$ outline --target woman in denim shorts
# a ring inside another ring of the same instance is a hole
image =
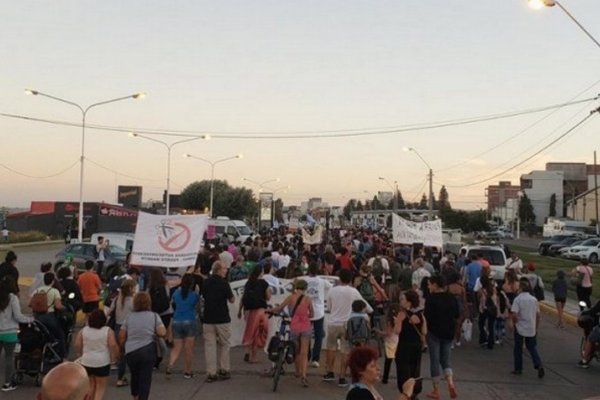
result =
[[[307,387],[308,385],[307,375],[308,359],[308,350],[312,333],[312,328],[311,319],[313,315],[313,306],[310,297],[306,296],[307,282],[301,279],[297,279],[294,283],[294,292],[285,299],[281,305],[272,309],[271,312],[277,313],[287,306],[291,316],[290,331],[291,340],[294,340],[299,346],[295,356],[296,375],[300,377],[302,386]]]
[[[172,326],[174,345],[170,353],[169,362],[166,372],[168,378],[171,375],[172,367],[177,360],[182,349],[184,350],[184,378],[189,379],[193,377],[192,369],[194,342],[198,331],[196,317],[196,306],[199,301],[199,295],[193,289],[195,281],[193,275],[189,274],[185,274],[178,289],[173,293],[172,300],[175,310],[172,321]]]

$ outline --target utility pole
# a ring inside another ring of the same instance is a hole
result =
[[[433,173],[431,167],[429,170],[429,205],[428,220],[431,221],[433,220]]]
[[[600,234],[599,214],[598,195],[598,182],[597,177],[598,179],[597,170],[597,164],[596,151],[594,151],[594,184],[595,204],[595,208],[596,230],[596,235]]]

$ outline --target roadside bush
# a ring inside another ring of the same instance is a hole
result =
[[[28,231],[24,232],[10,232],[9,239],[8,243],[15,243],[34,242],[43,241],[47,240],[47,235],[40,231]]]

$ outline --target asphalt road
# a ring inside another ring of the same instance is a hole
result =
[[[506,343],[490,351],[481,349],[477,344],[472,343],[456,348],[451,356],[460,399],[474,400],[485,399],[542,399],[546,400],[583,399],[600,394],[600,388],[597,384],[600,374],[600,363],[594,361],[590,369],[584,370],[576,367],[581,332],[577,327],[569,326],[565,329],[554,328],[554,315],[548,314],[543,317],[539,340],[539,348],[546,370],[546,378],[539,380],[529,358],[525,356],[524,372],[523,376],[513,376],[509,372],[512,368],[512,340],[508,339]],[[268,366],[268,362],[254,365],[243,363],[243,349],[235,348],[232,352],[232,381],[205,383],[203,345],[198,339],[196,347],[195,378],[186,381],[182,375],[175,374],[169,382],[161,372],[154,375],[151,399],[173,398],[188,399],[203,397],[218,398],[222,400],[251,398],[266,399],[274,398],[305,399],[309,397],[313,400],[328,399],[344,399],[346,390],[330,383],[321,382],[322,369],[310,369],[310,388],[302,388],[298,380],[290,373],[284,377],[277,393],[271,392],[271,380],[261,376],[261,371]],[[42,261],[52,261],[61,244],[38,249],[26,248],[17,249],[19,268],[23,276],[33,276]],[[26,379],[25,384],[16,391],[2,394],[2,399],[32,399],[37,392],[31,379]],[[122,399],[129,398],[128,388],[115,388],[113,376],[106,398]],[[394,379],[387,385],[380,385],[381,392],[385,399],[397,399],[397,393]],[[428,355],[423,356],[422,373],[425,391],[431,389]],[[0,362],[0,376],[4,375],[4,365]],[[450,398],[444,389],[442,399]],[[477,327],[473,336],[477,337]]]

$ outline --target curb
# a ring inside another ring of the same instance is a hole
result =
[[[541,312],[546,314],[550,314],[557,315],[557,308],[551,305],[546,302],[539,302]],[[563,311],[563,318],[564,322],[572,326],[578,327],[577,322],[577,315],[574,315],[566,311]]]
[[[63,243],[64,243],[64,240],[46,240],[44,241],[32,242],[12,243],[4,244],[0,245],[0,251],[5,251],[10,250],[14,248],[33,247],[37,246],[52,245]]]

